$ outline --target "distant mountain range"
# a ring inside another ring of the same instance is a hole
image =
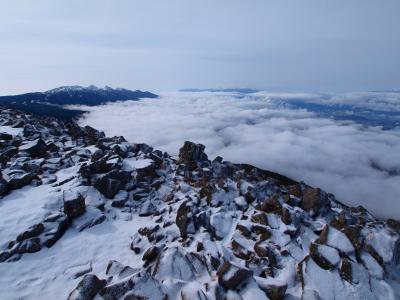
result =
[[[109,87],[101,88],[92,85],[88,87],[76,86],[64,86],[44,92],[33,92],[16,95],[0,96],[0,105],[9,107],[40,115],[50,116],[65,120],[72,119],[83,113],[81,110],[70,110],[63,107],[65,105],[83,105],[94,106],[103,104],[109,102],[132,100],[138,100],[142,98],[157,98],[158,96],[150,92],[137,90],[135,91],[119,88],[114,89]]]
[[[217,92],[236,93],[240,93],[247,94],[260,92],[260,90],[253,89],[247,88],[235,88],[217,89],[200,89],[190,88],[188,89],[183,89],[179,91],[184,92]]]

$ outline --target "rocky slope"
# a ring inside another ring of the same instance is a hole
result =
[[[146,145],[129,143],[122,137],[109,137],[88,126],[82,128],[73,123],[66,123],[48,118],[37,118],[21,112],[3,108],[0,117],[0,160],[1,164],[0,195],[0,264],[2,299],[249,299],[395,299],[400,297],[400,222],[393,220],[379,221],[361,207],[348,207],[335,200],[333,195],[278,174],[246,165],[228,162],[219,157],[209,161],[203,145],[185,142],[176,158]]]

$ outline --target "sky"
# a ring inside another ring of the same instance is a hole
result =
[[[396,89],[400,88],[400,1],[396,0],[273,0],[166,1],[100,0],[71,0],[65,1],[43,0],[28,0],[10,1],[0,0],[0,95],[48,89],[63,85],[91,85],[119,87],[156,91],[171,91],[184,88],[212,88],[245,87],[278,91],[362,91]]]
[[[247,163],[282,174],[332,193],[342,202],[352,206],[362,205],[377,217],[400,219],[400,127],[384,130],[378,126],[364,126],[359,123],[344,121],[336,121],[329,117],[320,117],[313,112],[303,109],[292,109],[285,104],[300,98],[308,102],[315,102],[321,95],[312,94],[276,93],[261,93],[245,95],[239,95],[228,93],[163,93],[159,99],[146,99],[108,104],[104,106],[90,107],[78,107],[89,111],[80,121],[80,125],[88,125],[104,131],[109,136],[124,136],[128,141],[138,143],[143,142],[172,155],[177,155],[185,140],[204,144],[210,160],[220,155],[226,160],[238,163]],[[359,108],[374,110],[384,118],[387,112],[400,112],[400,93],[379,93],[379,101],[372,101],[375,95],[368,94],[348,93],[325,96],[325,102],[338,105],[344,101]]]

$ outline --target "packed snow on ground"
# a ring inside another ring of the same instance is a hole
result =
[[[79,232],[79,226],[86,214],[74,220],[73,224],[56,244],[50,248],[45,247],[39,252],[23,255],[21,259],[15,262],[0,264],[0,286],[3,287],[0,292],[0,299],[65,299],[83,277],[74,279],[74,275],[91,267],[93,273],[103,274],[109,261],[115,259],[125,265],[130,265],[133,269],[139,265],[130,249],[131,235],[148,222],[149,218],[135,216],[133,219],[131,214],[116,216],[98,225]],[[13,239],[30,226],[39,222],[48,214],[57,210],[62,207],[62,197],[63,191],[79,184],[78,180],[71,180],[58,188],[57,184],[68,178],[77,174],[79,166],[74,166],[55,173],[59,180],[53,184],[44,184],[38,187],[28,186],[15,191],[0,200],[0,242],[1,246]],[[90,194],[86,202],[91,200]]]
[[[135,169],[140,169],[146,167],[150,165],[152,161],[151,159],[141,159],[131,158],[127,158],[123,160],[123,164],[122,166],[125,171],[131,171]]]
[[[23,129],[21,128],[15,128],[8,126],[0,126],[0,133],[7,133],[13,135],[17,135],[22,133],[23,131]]]

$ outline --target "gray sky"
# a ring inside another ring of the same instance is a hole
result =
[[[105,85],[161,91],[192,87],[246,87],[293,91],[337,91],[376,90],[400,88],[400,0],[243,0],[161,1],[47,0],[0,0],[0,95],[36,90],[44,90],[62,85]]]

